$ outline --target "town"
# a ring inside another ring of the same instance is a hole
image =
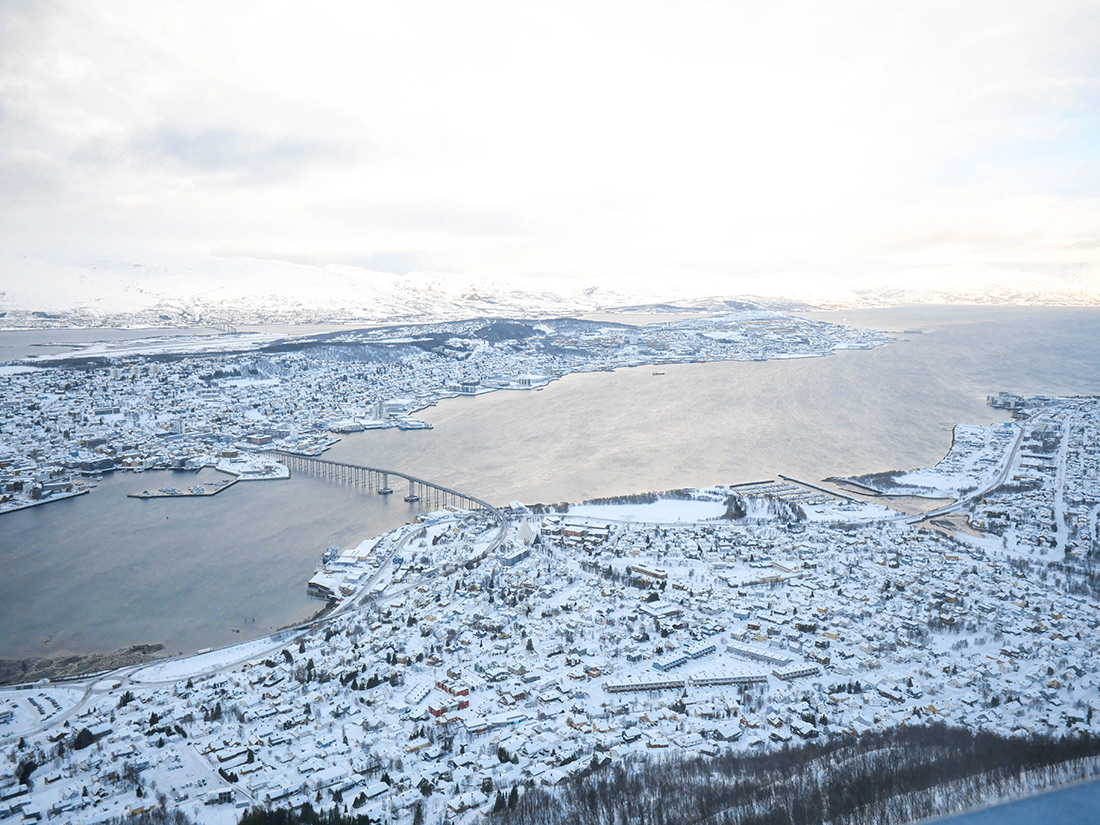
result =
[[[768,312],[746,311],[639,327],[565,319],[534,322],[478,321],[361,330],[274,341],[264,336],[247,351],[218,352],[212,338],[158,340],[151,354],[149,343],[126,341],[112,348],[93,344],[81,352],[43,356],[0,372],[0,513],[88,492],[103,472],[213,467],[241,478],[279,477],[278,467],[249,460],[249,451],[277,449],[304,455],[320,455],[343,433],[375,428],[421,429],[430,426],[413,415],[443,398],[507,389],[536,390],[569,373],[709,360],[759,360],[827,355],[841,349],[871,348],[890,340],[883,334]]]
[[[1092,568],[1100,480],[1095,459],[1100,402],[1097,398],[1020,398],[1014,424],[962,429],[942,467],[912,474],[927,489],[931,510],[914,514],[891,509],[888,494],[861,499],[788,480],[723,486],[551,508],[511,503],[507,508],[440,509],[390,533],[328,555],[309,586],[333,605],[326,619],[238,646],[53,684],[28,685],[0,692],[0,751],[10,767],[0,791],[0,817],[92,823],[155,806],[177,808],[202,822],[231,823],[250,806],[314,804],[393,821],[476,822],[531,786],[551,787],[622,760],[770,749],[843,732],[862,733],[935,721],[1012,736],[1100,732],[1100,656],[1094,640],[1100,620],[1100,580]],[[949,486],[958,495],[949,507],[939,504]]]

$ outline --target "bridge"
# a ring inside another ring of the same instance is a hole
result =
[[[417,505],[419,509],[429,511],[449,506],[457,508],[482,511],[494,517],[502,524],[505,520],[503,514],[494,506],[482,500],[449,488],[398,471],[376,468],[301,455],[280,450],[269,450],[262,454],[285,465],[293,472],[303,472],[328,480],[384,495],[397,494],[403,491],[407,483],[407,492],[402,496],[406,502]],[[397,485],[402,490],[396,490],[391,484]]]

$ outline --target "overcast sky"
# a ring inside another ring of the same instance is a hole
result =
[[[643,2],[275,2],[25,2],[0,0],[0,242],[6,250],[70,261],[93,255],[243,255],[315,263],[348,263],[391,271],[429,269],[469,274],[673,277],[783,271],[861,272],[935,263],[1061,263],[1094,259],[1100,242],[1100,6],[1095,1],[803,2]]]

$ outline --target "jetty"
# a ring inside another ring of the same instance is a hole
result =
[[[160,488],[154,491],[146,490],[139,493],[130,493],[127,497],[140,499],[163,498],[199,497],[207,497],[215,495],[238,482],[240,478],[229,478],[216,481],[192,485],[184,490],[173,487]]]

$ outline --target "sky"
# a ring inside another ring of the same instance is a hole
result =
[[[0,0],[0,244],[6,252],[59,261],[170,255],[244,256],[314,264],[340,263],[393,272],[426,270],[495,277],[541,275],[650,281],[806,272],[822,278],[953,264],[1060,266],[1100,256],[1100,4],[1058,0],[811,2],[733,0],[496,2],[212,2]]]

